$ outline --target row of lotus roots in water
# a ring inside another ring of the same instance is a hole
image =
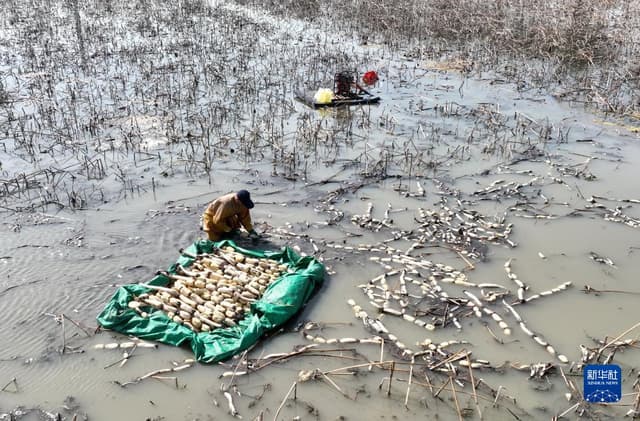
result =
[[[208,332],[219,328],[235,326],[249,312],[251,303],[261,298],[268,286],[287,270],[287,266],[272,259],[248,257],[230,247],[215,249],[212,253],[195,255],[182,254],[195,259],[188,269],[178,264],[176,273],[159,272],[171,281],[166,287],[144,284],[154,292],[141,294],[135,297],[128,305],[144,317],[149,317],[146,309],[150,306],[156,311],[162,311],[172,320],[189,328],[196,332]]]
[[[470,281],[464,273],[449,266],[409,255],[402,251],[386,245],[360,245],[357,250],[383,253],[383,256],[371,256],[370,260],[380,264],[386,272],[359,286],[379,316],[371,317],[352,299],[347,300],[357,318],[362,320],[367,330],[375,334],[375,338],[393,346],[401,357],[412,358],[437,354],[451,356],[443,350],[450,345],[464,343],[460,341],[448,341],[437,343],[428,338],[416,344],[417,349],[402,342],[386,328],[382,320],[384,315],[400,318],[429,332],[453,326],[459,330],[463,328],[460,319],[470,317],[481,319],[490,329],[492,322],[500,333],[508,337],[512,335],[512,328],[508,319],[512,319],[522,332],[562,363],[569,363],[568,359],[544,339],[543,335],[530,328],[516,308],[564,290],[571,286],[571,282],[565,282],[551,289],[531,294],[529,285],[522,281],[512,269],[512,260],[507,261],[504,266],[508,283],[475,283]],[[355,340],[330,340],[313,333],[314,326],[308,325],[303,333],[308,340],[321,343],[345,342],[350,343]],[[453,361],[458,360],[461,366],[470,363],[465,352],[457,353]],[[472,367],[489,364],[485,360],[471,360]],[[340,245],[329,245],[334,248],[345,249]],[[449,291],[447,285],[457,286]]]
[[[441,243],[446,244],[462,254],[473,259],[483,259],[485,252],[485,244],[503,244],[513,248],[518,245],[509,238],[513,228],[513,224],[506,224],[503,218],[488,218],[475,211],[463,208],[463,203],[458,200],[459,209],[451,209],[446,206],[446,201],[442,201],[440,210],[427,210],[419,208],[419,215],[415,220],[419,224],[414,230],[398,232],[394,235],[398,238],[416,242],[412,248],[421,246],[426,243]],[[385,212],[383,220],[372,218],[373,203],[369,203],[366,214],[360,215],[354,215],[350,221],[362,228],[369,229],[377,232],[383,228],[393,228],[393,221],[390,216],[391,204]],[[347,251],[355,248],[348,246],[342,247]],[[362,247],[358,247],[357,250],[362,251]]]

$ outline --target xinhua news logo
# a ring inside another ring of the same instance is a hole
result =
[[[584,383],[584,396],[586,401],[594,403],[615,402],[620,401],[622,394],[622,389],[621,368],[617,365],[611,364],[609,365],[588,365],[583,369]]]

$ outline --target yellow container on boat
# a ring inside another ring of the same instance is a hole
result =
[[[314,100],[316,104],[328,104],[332,102],[333,98],[333,93],[331,89],[321,88],[315,93],[314,98]]]

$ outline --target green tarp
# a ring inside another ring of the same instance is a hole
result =
[[[177,346],[190,345],[198,361],[209,363],[224,360],[248,348],[259,340],[263,334],[282,325],[303,307],[322,282],[324,278],[324,266],[310,256],[300,257],[288,247],[279,252],[249,250],[238,247],[234,242],[227,240],[215,243],[207,240],[202,240],[194,243],[185,250],[186,254],[193,255],[212,252],[215,247],[231,246],[239,252],[252,257],[273,259],[288,265],[288,272],[269,285],[260,299],[251,304],[251,310],[236,326],[208,332],[196,333],[189,328],[174,322],[160,311],[153,311],[149,306],[150,316],[145,318],[127,306],[134,296],[153,291],[141,285],[133,284],[120,287],[97,318],[98,323],[106,328],[143,339],[158,341]],[[193,262],[193,258],[182,256],[167,270],[174,274],[178,264],[187,267]],[[160,274],[147,283],[158,286],[166,286],[171,280],[167,277]]]

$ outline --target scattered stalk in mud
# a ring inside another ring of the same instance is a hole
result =
[[[125,388],[128,386],[140,383],[146,379],[156,377],[161,374],[179,372],[189,368],[193,366],[195,360],[188,359],[179,364],[173,367],[155,370],[136,378],[133,380],[126,382],[112,381],[114,383],[123,388]],[[176,381],[177,384],[177,378]]]
[[[17,393],[19,392],[19,389],[16,377],[13,377],[8,383],[4,385],[0,391],[4,392],[8,392],[8,390],[9,386],[13,385],[14,389],[14,390],[10,392]]]

